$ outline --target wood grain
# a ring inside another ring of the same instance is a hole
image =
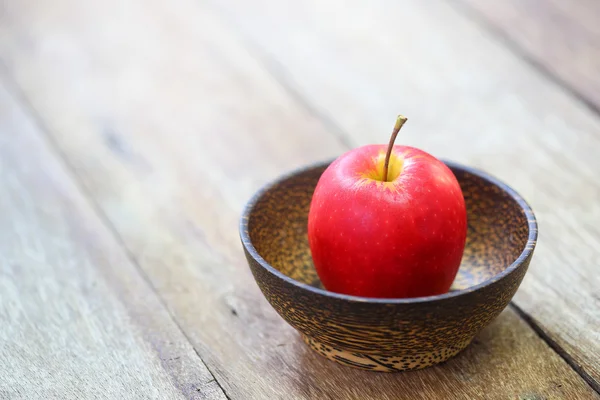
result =
[[[142,398],[165,399],[197,398],[224,399],[224,395],[203,363],[114,239],[88,205],[61,164],[40,139],[40,132],[4,87],[0,86],[0,300],[0,399],[59,398],[64,399],[99,398],[137,399]]]
[[[451,397],[456,398],[562,398],[597,398],[592,390],[511,310],[507,310],[468,350],[443,366],[407,374],[377,374],[340,367],[314,354],[268,305],[252,280],[239,243],[237,224],[242,205],[260,184],[287,169],[338,154],[346,149],[325,126],[276,83],[230,31],[197,1],[177,0],[167,4],[157,0],[87,2],[64,0],[48,5],[28,0],[10,3],[0,25],[0,51],[9,75],[22,87],[25,95],[44,122],[52,138],[120,235],[231,399],[294,398],[378,399]]]
[[[600,217],[600,184],[597,177],[600,172],[600,121],[598,116],[511,52],[476,24],[442,1],[369,2],[309,1],[286,4],[265,0],[255,2],[251,5],[235,0],[214,2],[215,7],[246,40],[275,75],[341,131],[353,146],[374,142],[385,143],[398,112],[408,116],[408,121],[397,141],[416,146],[438,156],[479,167],[509,183],[530,201],[539,220],[540,240],[529,271],[516,297],[517,305],[539,323],[545,333],[571,356],[600,389],[600,306],[598,265],[600,244],[600,229],[592,222]]]
[[[592,104],[596,110],[600,109],[600,80],[598,76],[600,69],[600,3],[593,0],[583,0],[568,2],[557,0],[509,0],[505,1],[483,0],[452,0],[466,9],[467,13],[491,25],[504,37],[536,63],[540,65]]]

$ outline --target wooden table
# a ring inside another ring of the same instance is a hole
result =
[[[600,7],[597,0],[405,0],[401,1],[145,0],[8,0],[0,5],[0,399],[178,399],[182,398],[233,399],[595,399],[600,391]],[[377,374],[341,367],[312,353],[263,299],[245,263],[236,227],[243,204],[261,184],[294,167],[332,157],[361,144],[386,141],[397,112],[410,118],[398,141],[489,171],[517,189],[532,205],[540,221],[540,239],[531,267],[513,303],[468,349],[446,364],[411,373]]]

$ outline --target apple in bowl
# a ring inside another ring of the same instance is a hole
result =
[[[395,139],[406,118],[399,116],[388,145],[367,145],[347,152],[334,161],[320,177],[311,201],[308,219],[308,239],[316,270],[325,288],[334,292],[364,297],[391,298],[421,297],[441,294],[448,291],[458,271],[465,245],[467,230],[467,218],[464,198],[457,180],[449,168],[435,157],[421,150],[408,146],[394,145]]]

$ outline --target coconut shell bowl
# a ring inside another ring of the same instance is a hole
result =
[[[447,162],[460,183],[466,203],[468,222],[467,242],[459,272],[450,291],[445,294],[427,297],[395,299],[366,298],[335,293],[324,289],[313,266],[307,235],[307,221],[310,202],[315,186],[328,163],[311,166],[284,176],[260,190],[248,203],[240,222],[241,239],[250,268],[257,283],[268,302],[290,325],[300,332],[304,341],[315,351],[329,359],[345,365],[375,371],[399,371],[421,369],[447,360],[466,348],[477,333],[499,315],[508,304],[520,285],[532,257],[537,237],[537,224],[531,208],[512,188],[478,170]]]

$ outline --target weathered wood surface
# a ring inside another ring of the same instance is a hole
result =
[[[48,148],[34,123],[1,84],[0,87],[0,399],[48,399],[123,398],[173,399],[194,398],[225,399],[224,395],[201,360],[110,232],[89,205],[62,164]]]
[[[600,110],[600,2],[593,0],[564,1],[558,0],[451,0],[466,10],[469,14],[494,30],[534,63],[540,66],[591,104],[596,110]]]
[[[375,142],[385,142],[397,112],[410,117],[398,140],[424,149],[438,156],[459,161],[485,169],[512,185],[532,204],[540,223],[540,240],[529,271],[516,297],[516,303],[594,380],[593,384],[600,389],[600,276],[598,272],[600,241],[600,228],[594,223],[600,216],[600,120],[596,114],[511,52],[477,24],[443,1],[362,2],[358,1],[308,1],[288,3],[260,0],[250,3],[234,0],[212,1],[214,7],[250,46],[266,68],[334,126],[351,146]]]
[[[397,84],[408,84],[409,78],[392,79],[391,88],[381,82],[398,62],[367,71],[376,82],[354,80],[355,68],[375,66],[359,58],[373,56],[366,41],[353,48],[324,28],[317,30],[307,24],[315,14],[303,9],[294,10],[279,32],[283,39],[269,39],[258,29],[262,21],[249,5],[237,4],[249,17],[244,26],[256,40],[291,44],[288,52],[277,46],[271,48],[285,64],[294,59],[290,49],[319,52],[322,77],[309,64],[319,58],[302,60],[294,73],[307,81],[296,87],[311,98],[308,107],[265,70],[264,55],[240,39],[232,24],[225,24],[200,2],[189,0],[166,2],[155,0],[88,2],[69,0],[47,3],[25,0],[8,4],[0,20],[0,52],[7,76],[14,80],[76,175],[124,243],[230,398],[390,398],[534,398],[594,398],[594,391],[510,309],[501,315],[466,352],[444,365],[413,373],[389,375],[367,373],[335,365],[312,353],[268,305],[253,282],[239,245],[237,222],[242,205],[259,185],[292,167],[333,156],[347,149],[336,135],[338,131],[314,115],[310,107],[333,111],[333,121],[351,125],[352,144],[378,140],[389,131],[389,118],[401,107],[418,116],[411,131],[426,134],[441,126],[433,111],[448,115],[446,133],[435,142],[442,155],[477,162],[475,149],[470,156],[452,145],[460,118],[475,112],[483,120],[482,105],[455,117],[436,108],[422,102],[420,108],[407,100],[391,103],[376,112],[367,103],[377,103],[382,93],[396,97]],[[441,76],[423,50],[415,51],[420,56],[412,70],[399,70],[399,74],[415,74],[415,89],[422,89],[428,75],[432,87],[461,78],[454,67]],[[468,133],[477,128],[499,141],[499,131],[480,120],[472,122]],[[284,18],[273,1],[257,2],[274,17]],[[348,18],[364,18],[338,5],[327,10]],[[450,26],[437,28],[440,34],[454,36],[452,21],[462,21],[451,13]],[[424,18],[416,4],[408,3],[415,19],[413,29]],[[492,50],[519,68],[520,64],[492,43]],[[337,69],[325,43],[336,47],[339,59]],[[384,26],[364,27],[365,40]],[[498,113],[496,101],[488,101],[489,113]],[[554,89],[534,76],[541,88],[552,93]],[[456,35],[475,30],[467,22]],[[481,160],[491,155],[480,142]],[[457,109],[447,92],[447,105],[452,112]],[[442,10],[433,9],[432,19],[440,19]],[[377,83],[377,96],[365,89]],[[373,135],[364,136],[359,124]],[[543,152],[539,162],[549,162]],[[405,137],[416,143],[414,133]],[[481,96],[473,85],[473,97]],[[321,89],[314,85],[331,82]]]

